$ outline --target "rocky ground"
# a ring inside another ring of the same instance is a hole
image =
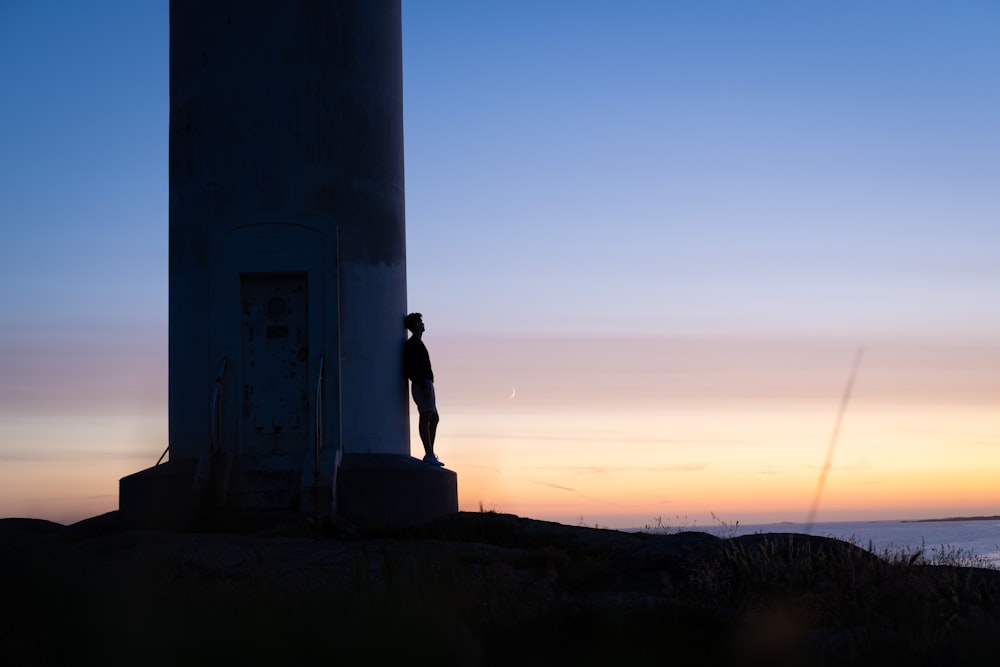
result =
[[[489,512],[455,514],[414,529],[373,534],[337,529],[290,516],[249,519],[229,516],[184,531],[123,526],[114,513],[69,526],[24,519],[0,520],[0,660],[4,665],[119,664],[297,664],[318,659],[349,664],[519,665],[596,664],[739,665],[996,664],[1000,650],[1000,571],[885,560],[840,540],[789,534],[751,535],[725,540],[700,532],[648,535],[557,524]]]

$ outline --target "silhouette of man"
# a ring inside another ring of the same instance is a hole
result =
[[[433,380],[433,373],[427,349],[422,340],[425,329],[421,313],[411,313],[404,318],[404,325],[412,334],[404,343],[404,363],[406,375],[411,383],[411,393],[419,413],[419,435],[425,451],[424,461],[439,466],[445,465],[434,455],[434,444],[439,417],[437,409]]]

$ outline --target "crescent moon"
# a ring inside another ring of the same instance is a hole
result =
[[[516,394],[516,388],[512,387],[511,395],[510,395],[508,400],[515,398]]]

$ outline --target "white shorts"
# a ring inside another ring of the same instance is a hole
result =
[[[436,403],[436,398],[432,380],[423,383],[417,382],[412,383],[411,391],[413,399],[420,413],[437,412]]]

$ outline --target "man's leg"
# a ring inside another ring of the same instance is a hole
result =
[[[439,415],[436,411],[428,413],[428,440],[429,438],[431,452],[433,453],[434,444],[436,437],[436,432],[439,420]]]
[[[430,422],[430,416],[434,413],[426,412],[421,412],[419,416],[418,431],[426,456],[433,456],[433,440],[431,435]]]
[[[435,457],[434,450],[434,443],[436,436],[436,431],[439,420],[439,416],[437,412],[420,412],[418,428],[420,437],[425,451],[425,455],[431,457]]]

